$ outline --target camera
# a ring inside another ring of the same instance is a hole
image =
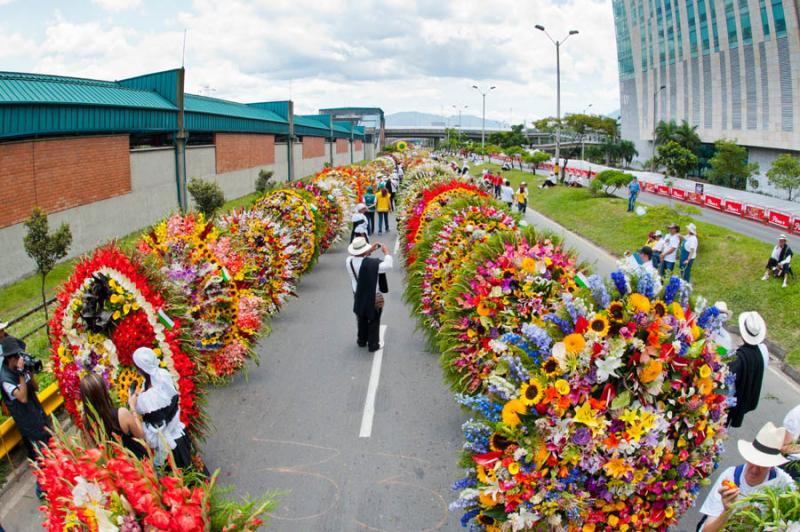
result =
[[[24,366],[24,371],[26,371],[35,374],[41,372],[43,369],[43,365],[42,361],[38,359],[27,353],[22,353],[21,356],[23,360]]]

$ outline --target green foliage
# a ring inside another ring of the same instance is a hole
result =
[[[496,132],[488,135],[487,140],[489,142],[500,146],[505,149],[526,144],[527,144],[527,139],[524,132],[524,126],[521,124],[517,125],[513,125],[510,132]]]
[[[591,192],[598,195],[601,191],[608,195],[613,195],[619,187],[623,187],[630,183],[635,176],[618,170],[609,169],[599,172],[591,181],[590,186]]]
[[[689,124],[684,120],[679,124],[672,120],[668,122],[661,121],[657,124],[655,132],[656,134],[656,145],[658,146],[666,144],[672,140],[682,147],[697,155],[702,141],[696,131],[697,127]]]
[[[276,507],[276,499],[284,493],[268,492],[258,499],[251,500],[246,496],[241,502],[231,497],[233,491],[232,487],[217,487],[216,482],[218,471],[211,478],[212,487],[210,501],[210,531],[240,531],[253,530],[250,525],[254,519],[266,520],[265,515]]]
[[[564,118],[563,122],[567,128],[582,136],[590,131],[601,132],[613,139],[618,136],[618,123],[614,118],[598,115],[575,113],[577,114],[569,114]]]
[[[549,161],[551,157],[548,153],[542,151],[538,151],[531,154],[527,154],[522,157],[524,162],[533,165],[538,168],[538,166],[542,163]]]
[[[269,182],[272,178],[275,173],[271,170],[265,170],[263,169],[259,171],[258,177],[256,181],[255,188],[256,192],[263,193],[267,191],[272,186]]]
[[[788,200],[792,199],[793,190],[800,187],[800,160],[787,153],[778,156],[772,164],[771,168],[766,172],[769,182],[774,186],[788,191]]]
[[[738,145],[734,140],[720,139],[715,143],[716,153],[709,161],[710,167],[706,175],[712,183],[737,189],[744,190],[748,179],[759,170],[758,163],[748,163],[747,149]]]
[[[635,157],[639,155],[638,151],[632,141],[623,139],[618,142],[617,152],[619,156],[625,163],[626,168],[630,166],[630,164]]]
[[[54,233],[50,233],[47,215],[42,209],[35,207],[29,219],[24,223],[27,229],[27,233],[23,238],[23,242],[26,253],[36,262],[37,272],[41,277],[40,291],[46,324],[49,320],[46,303],[46,277],[53,269],[58,261],[66,256],[72,241],[72,236],[69,226],[63,222]]]
[[[756,530],[790,530],[789,523],[800,521],[800,493],[795,489],[767,487],[740,499],[733,505],[731,515],[724,529],[731,532],[742,532]]]
[[[669,140],[665,144],[658,146],[658,152],[657,159],[658,163],[666,168],[668,174],[681,178],[685,178],[689,171],[697,166],[698,162],[697,156],[691,151],[673,140]]]
[[[190,194],[198,211],[204,214],[207,219],[211,219],[218,210],[224,205],[225,201],[224,195],[222,190],[218,184],[198,178],[192,178],[187,187]]]

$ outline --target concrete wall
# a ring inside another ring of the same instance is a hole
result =
[[[111,198],[49,214],[50,227],[56,227],[63,222],[69,223],[74,238],[69,257],[77,256],[90,251],[108,240],[123,236],[148,226],[177,208],[177,192],[175,178],[175,157],[173,148],[140,150],[130,152],[131,192]],[[35,271],[35,264],[25,253],[22,241],[25,231],[24,225],[20,223],[0,229],[0,247],[3,251],[3,266],[0,270],[0,286],[12,282]]]
[[[337,139],[336,150],[334,154],[334,165],[335,167],[348,165],[351,164],[350,141],[345,139]]]
[[[272,167],[274,174],[273,180],[282,182],[287,180],[288,176],[288,148],[287,143],[275,143],[275,161]]]
[[[374,144],[370,143],[365,143],[364,156],[367,160],[371,160],[375,158],[375,149]]]
[[[293,145],[294,163],[294,178],[299,179],[316,173],[322,170],[326,162],[329,162],[327,151],[323,151],[323,155],[316,157],[303,159],[303,145],[298,143]]]

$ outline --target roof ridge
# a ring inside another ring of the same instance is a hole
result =
[[[100,80],[89,78],[83,78],[67,76],[46,74],[27,73],[6,71],[0,71],[0,79],[7,79],[27,81],[39,81],[53,83],[65,83],[65,82],[84,85],[93,85],[124,88],[113,81]]]

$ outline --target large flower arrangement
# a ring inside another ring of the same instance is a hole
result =
[[[276,314],[287,298],[295,293],[296,274],[302,267],[296,262],[288,250],[293,247],[293,236],[288,229],[263,211],[250,209],[239,209],[221,217],[219,221],[220,227],[231,235],[246,252],[246,260],[254,265],[253,272],[256,287],[263,293],[263,299],[266,305],[266,311],[270,314]]]
[[[40,508],[45,513],[45,527],[52,532],[71,530],[139,532],[144,530],[178,532],[192,532],[202,530],[212,530],[212,523],[223,523],[225,531],[256,530],[262,523],[261,516],[273,506],[269,498],[257,503],[236,504],[228,501],[221,509],[212,495],[215,479],[189,482],[179,469],[157,473],[151,460],[139,460],[117,443],[104,442],[97,447],[85,449],[78,435],[68,436],[57,429],[49,447],[43,447],[34,471],[46,495]]]
[[[499,203],[476,197],[471,199],[458,201],[444,211],[440,217],[432,222],[415,250],[424,260],[416,261],[409,272],[409,280],[406,291],[407,299],[413,303],[420,319],[429,330],[438,332],[445,307],[445,298],[451,287],[455,276],[466,259],[476,246],[484,242],[496,232],[512,230],[516,224],[513,217]]]
[[[461,495],[453,506],[465,509],[465,518],[489,529],[506,523],[514,530],[561,527],[597,529],[666,530],[692,505],[703,481],[713,472],[725,433],[727,368],[707,338],[715,323],[713,307],[697,314],[688,301],[676,299],[682,283],[675,277],[660,295],[630,292],[630,283],[618,272],[614,279],[621,295],[611,299],[606,288],[596,283],[591,297],[585,289],[580,298],[564,298],[555,318],[543,323],[537,319],[523,325],[521,337],[510,333],[490,342],[491,351],[500,360],[487,379],[492,383],[487,394],[460,399],[480,415],[463,426],[468,439],[464,447],[473,464],[467,477],[457,484]]]
[[[562,248],[556,237],[541,237],[531,228],[522,228],[516,232],[504,232],[496,234],[472,254],[459,271],[446,303],[446,308],[439,345],[446,377],[456,391],[474,393],[483,391],[491,384],[487,379],[499,360],[491,349],[491,342],[508,333],[519,334],[523,325],[533,320],[542,323],[551,317],[556,305],[564,296],[576,290],[575,278],[579,267],[574,256]],[[525,348],[542,351],[545,347],[534,344]]]
[[[294,260],[300,267],[298,274],[305,272],[313,263],[319,254],[319,241],[322,221],[317,218],[317,207],[309,198],[310,194],[294,189],[277,189],[267,193],[255,204],[254,209],[270,216],[276,221],[287,227],[293,236],[292,245],[288,249]]]
[[[313,195],[314,203],[318,209],[318,215],[324,222],[324,228],[319,243],[320,252],[323,253],[334,243],[341,234],[344,228],[344,218],[342,209],[336,199],[328,190],[322,188],[317,184],[303,181],[299,181],[294,184],[295,187],[303,190]]]
[[[242,367],[248,358],[257,358],[251,347],[260,330],[267,307],[260,293],[253,285],[257,270],[256,264],[247,260],[246,253],[230,235],[223,235],[213,223],[206,222],[201,214],[190,213],[185,215],[177,214],[158,224],[139,240],[138,249],[152,258],[169,283],[188,300],[193,321],[191,331],[195,348],[199,354],[198,366],[208,380],[219,382],[229,378]]]
[[[195,365],[180,339],[186,332],[187,327],[178,315],[179,310],[162,296],[161,281],[144,274],[145,270],[112,245],[99,249],[78,263],[72,276],[62,285],[57,296],[58,304],[50,324],[53,366],[67,410],[77,424],[81,424],[79,382],[89,371],[101,375],[120,404],[126,403],[130,383],[141,379],[132,362],[132,353],[137,347],[150,346],[161,359],[161,363],[173,377],[180,394],[181,420],[195,434],[201,432],[205,419],[201,412]]]
[[[358,182],[351,174],[340,169],[326,169],[315,176],[312,181],[316,185],[322,189],[329,190],[341,210],[343,218],[343,223],[349,222],[350,217],[353,212],[358,199],[357,191],[358,187]]]

